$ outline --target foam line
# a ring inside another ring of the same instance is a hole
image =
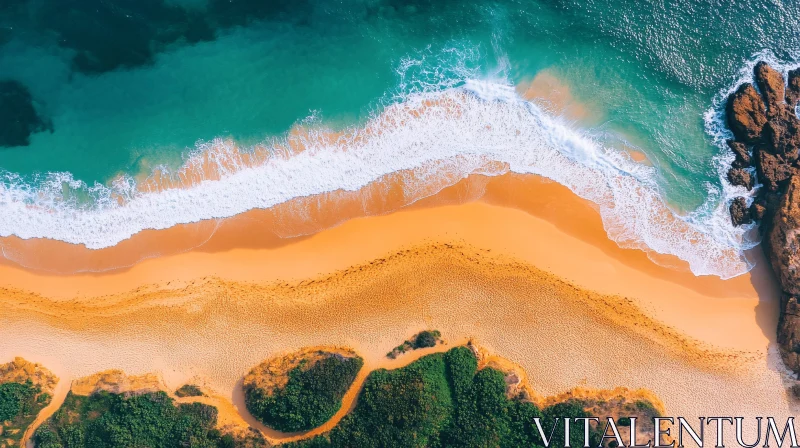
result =
[[[605,147],[529,101],[522,100],[507,83],[474,80],[440,91],[410,93],[363,125],[354,127],[334,136],[322,127],[311,127],[307,132],[291,136],[292,142],[277,139],[267,146],[268,157],[250,157],[232,142],[219,139],[199,145],[181,172],[171,173],[162,168],[159,175],[174,182],[165,188],[145,188],[130,177],[121,178],[110,186],[82,184],[67,173],[54,173],[34,186],[7,172],[0,187],[0,235],[27,238],[50,238],[97,249],[111,246],[145,229],[164,229],[178,224],[231,216],[256,208],[268,208],[295,198],[339,190],[355,191],[399,170],[414,173],[405,187],[407,196],[415,201],[423,188],[415,188],[414,182],[451,184],[475,172],[494,176],[508,171],[541,175],[565,185],[580,196],[598,204],[609,237],[622,246],[641,248],[672,255],[687,261],[695,274],[731,277],[747,271],[751,267],[741,254],[745,247],[744,230],[731,227],[724,204],[709,202],[688,217],[675,214],[659,196],[654,168],[634,162],[626,153]],[[93,198],[87,202],[64,196],[64,185]],[[213,164],[213,175],[204,175]],[[177,178],[183,185],[173,185]]]

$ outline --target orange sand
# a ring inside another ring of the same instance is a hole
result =
[[[13,266],[0,266],[0,287],[24,290],[47,297],[61,299],[110,295],[138,289],[180,289],[202,277],[212,276],[232,281],[274,282],[300,280],[341,269],[381,257],[395,250],[425,241],[464,243],[514,257],[592,291],[628,297],[654,317],[690,336],[714,345],[740,350],[763,350],[773,338],[777,315],[777,291],[766,263],[762,259],[752,273],[727,281],[712,277],[696,277],[687,271],[661,267],[652,263],[642,251],[621,249],[607,238],[598,215],[588,203],[577,198],[564,187],[529,176],[508,175],[489,179],[477,177],[464,181],[406,210],[383,216],[354,219],[309,237],[282,239],[260,236],[253,215],[270,212],[255,211],[224,223],[230,231],[219,231],[204,249],[146,260],[128,269],[109,273],[60,276],[35,273]],[[430,206],[438,203],[453,203],[467,192],[481,189],[485,192],[482,202],[451,206]],[[257,248],[241,248],[251,235]],[[172,237],[180,230],[171,229],[158,242]],[[328,221],[338,221],[337,216],[329,216]],[[680,260],[669,260],[680,267]]]
[[[134,375],[158,370],[173,389],[190,378],[201,377],[224,396],[235,398],[236,384],[251,366],[276,354],[304,346],[335,345],[354,347],[368,365],[377,363],[393,347],[423,328],[437,328],[450,340],[475,337],[491,351],[524,367],[535,390],[545,395],[562,393],[577,386],[608,389],[620,386],[651,389],[676,415],[780,415],[790,412],[776,355],[766,350],[775,333],[777,305],[774,283],[763,260],[753,273],[726,281],[657,266],[642,251],[621,249],[607,239],[597,212],[563,187],[528,176],[507,175],[494,178],[475,176],[401,211],[381,216],[356,218],[310,236],[284,239],[259,231],[290,215],[258,210],[224,222],[202,249],[143,261],[130,268],[103,273],[62,276],[31,272],[11,265],[0,266],[0,360],[18,355],[61,368],[56,371],[64,381],[116,367]],[[335,213],[318,197],[312,223],[326,228],[365,210],[357,195],[345,196]],[[148,234],[153,244],[186,230],[180,228]],[[390,194],[368,208],[389,207]]]

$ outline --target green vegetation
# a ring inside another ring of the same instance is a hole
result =
[[[133,448],[148,447],[171,448],[187,447],[210,448],[234,448],[240,445],[235,438],[216,429],[218,411],[215,407],[197,403],[175,405],[172,399],[165,392],[159,392],[128,396],[101,391],[87,397],[70,393],[61,408],[35,432],[34,440],[36,448],[81,448],[85,447],[100,448]]]
[[[26,429],[35,419],[38,414],[51,400],[50,395],[42,392],[40,387],[28,380],[26,383],[11,382],[0,384],[0,446],[5,446],[4,443],[13,446],[18,445]]]
[[[394,359],[398,356],[408,351],[422,348],[433,347],[441,341],[441,333],[437,330],[425,330],[412,337],[393,349],[391,352],[387,353],[387,358]]]
[[[182,398],[185,397],[197,397],[205,395],[198,386],[191,384],[185,384],[175,391],[175,395]]]
[[[637,412],[643,414],[648,418],[661,417],[660,412],[656,409],[654,405],[648,401],[642,400],[638,400],[634,403]]]
[[[283,432],[294,432],[312,429],[326,422],[341,408],[343,397],[355,379],[363,364],[363,359],[359,357],[346,357],[335,354],[310,363],[306,361],[289,371],[287,384],[282,388],[270,391],[254,386],[245,388],[245,403],[250,413],[265,425]]]
[[[456,347],[445,353],[428,355],[403,368],[394,370],[376,370],[367,378],[356,409],[328,434],[309,440],[286,445],[295,448],[342,447],[504,447],[539,447],[543,445],[533,419],[540,416],[548,434],[554,418],[574,418],[587,416],[581,404],[575,400],[557,404],[541,410],[535,404],[519,399],[507,399],[504,373],[492,368],[477,369],[477,359],[467,347]],[[583,446],[583,431],[571,431],[572,446]],[[554,438],[563,440],[563,426],[556,425]],[[599,435],[594,428],[592,434],[593,443],[599,442]]]

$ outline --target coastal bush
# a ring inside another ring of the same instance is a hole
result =
[[[24,383],[10,382],[0,384],[0,433],[3,439],[14,444],[19,441],[27,428],[35,419],[38,414],[51,400],[51,395],[42,392],[41,387],[28,380]]]
[[[15,418],[22,413],[29,412],[34,398],[38,392],[37,388],[33,386],[30,382],[24,383],[9,382],[9,383],[0,384],[0,422],[11,420]]]
[[[434,332],[430,331],[423,331],[418,334],[414,342],[414,348],[417,349],[421,348],[434,347],[436,344],[439,336],[437,331]]]
[[[445,353],[428,355],[403,368],[390,371],[378,369],[368,377],[355,410],[328,434],[305,441],[286,444],[287,448],[357,447],[480,447],[527,448],[544,446],[533,419],[539,417],[548,433],[554,419],[582,417],[588,415],[577,401],[560,403],[541,410],[532,402],[507,397],[504,372],[488,367],[478,370],[477,358],[468,347],[456,347]],[[574,431],[571,435],[572,446],[583,446],[583,431]],[[591,430],[592,443],[600,440],[596,429]],[[559,432],[557,424],[555,437],[564,437],[562,424]]]
[[[433,347],[441,341],[441,333],[437,330],[425,330],[415,335],[401,344],[394,348],[391,352],[387,353],[387,358],[394,359],[398,356],[408,351],[424,348]]]
[[[171,398],[164,391],[129,396],[101,391],[87,397],[69,393],[64,403],[51,419],[36,431],[34,441],[36,448],[63,448],[94,447],[98,448],[153,447],[174,448],[185,447],[220,448],[234,446],[230,444],[232,437],[221,434],[216,428],[218,410],[214,407],[200,403],[180,404],[176,406]]]
[[[192,384],[185,384],[179,388],[175,391],[175,395],[182,398],[185,397],[194,397],[205,396],[201,389],[197,386]]]
[[[288,372],[288,380],[283,388],[269,391],[254,386],[245,388],[245,403],[250,413],[264,424],[279,431],[290,432],[309,430],[327,422],[341,407],[343,397],[355,379],[363,364],[363,359],[359,357],[347,357],[332,355],[311,363],[303,362]]]
[[[340,447],[358,446],[363,448],[398,446],[413,448],[430,446],[449,422],[453,405],[450,388],[447,380],[446,366],[443,354],[434,354],[422,358],[404,368],[393,370],[378,369],[370,374],[359,397],[358,404],[353,413],[344,418],[330,434],[330,445]],[[303,446],[325,446],[318,440],[315,445]]]

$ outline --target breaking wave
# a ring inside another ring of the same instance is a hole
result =
[[[672,210],[660,194],[654,167],[635,162],[626,152],[603,145],[589,135],[519,96],[508,82],[466,77],[452,83],[456,73],[447,73],[448,84],[433,90],[417,85],[392,98],[392,102],[366,122],[337,132],[326,128],[313,117],[283,136],[245,150],[230,140],[219,139],[199,144],[178,171],[161,167],[144,180],[124,175],[108,185],[87,185],[66,173],[52,173],[35,183],[5,172],[0,183],[0,236],[53,239],[97,249],[112,246],[145,229],[165,229],[179,224],[232,216],[257,208],[268,208],[295,199],[341,190],[357,191],[390,175],[403,173],[406,203],[412,202],[475,174],[494,176],[509,172],[539,175],[554,180],[598,206],[608,236],[621,246],[676,256],[688,263],[693,274],[729,278],[746,272],[751,266],[742,253],[752,245],[744,236],[746,230],[731,226],[722,192],[709,185],[708,199],[698,210],[683,216]]]

